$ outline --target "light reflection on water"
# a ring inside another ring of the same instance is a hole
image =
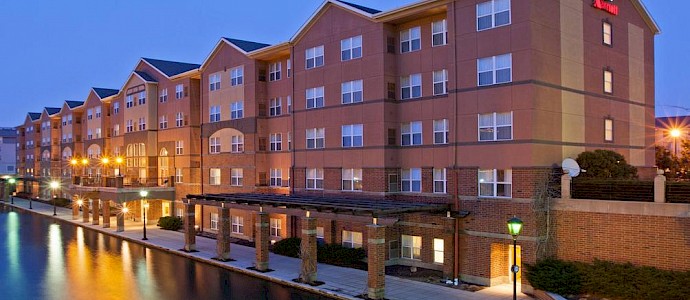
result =
[[[0,204],[0,299],[218,299],[326,299],[321,297],[261,280],[152,249],[69,224],[55,223],[50,219],[25,213],[10,212]]]

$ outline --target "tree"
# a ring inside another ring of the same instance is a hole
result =
[[[597,149],[599,150],[582,152],[578,156],[576,160],[582,169],[587,171],[580,175],[586,178],[628,179],[632,179],[637,178],[637,169],[627,163],[623,155],[613,151]]]
[[[673,156],[669,150],[662,146],[655,146],[656,167],[664,171],[667,178],[675,178],[680,172],[680,161],[677,157]]]

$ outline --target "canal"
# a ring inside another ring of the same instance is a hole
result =
[[[237,299],[329,299],[323,296],[313,294],[192,260],[69,224],[56,222],[49,218],[19,211],[0,205],[0,299]]]

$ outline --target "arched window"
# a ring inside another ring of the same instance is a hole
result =
[[[42,152],[41,159],[42,161],[46,162],[50,161],[50,152],[49,150],[45,150]]]
[[[67,146],[64,150],[63,148],[62,157],[63,161],[67,161],[70,160],[73,155],[72,154],[72,149],[68,147]]]
[[[159,175],[158,184],[161,185],[165,185],[168,183],[169,179],[168,180],[169,172],[169,161],[168,152],[166,148],[162,148],[160,151],[158,161],[159,159]]]

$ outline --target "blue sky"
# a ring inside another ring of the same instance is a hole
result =
[[[62,1],[36,0],[32,1],[0,1],[0,59],[4,69],[0,76],[0,126],[14,126],[22,124],[28,111],[40,112],[46,106],[60,107],[64,100],[85,100],[91,87],[120,88],[140,57],[147,57],[201,64],[221,36],[252,40],[271,44],[288,40],[321,4],[322,0],[206,1],[134,1],[118,0],[104,1],[82,0]],[[685,71],[690,69],[690,39],[687,33],[690,27],[684,19],[690,9],[690,1],[674,0],[670,1],[644,0],[647,6],[663,30],[656,40],[656,75],[657,115],[690,114],[690,75]],[[349,1],[381,10],[386,10],[416,1],[366,0]]]

